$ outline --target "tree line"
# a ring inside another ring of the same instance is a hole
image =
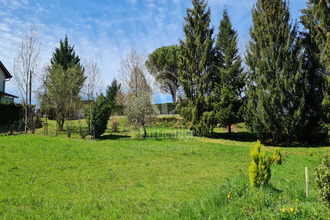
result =
[[[126,115],[131,125],[137,129],[142,126],[146,137],[146,127],[158,112],[152,102],[153,89],[151,84],[153,80],[157,81],[161,90],[171,94],[173,102],[177,102],[178,112],[192,124],[191,129],[195,136],[211,136],[215,127],[219,125],[227,126],[231,135],[231,125],[243,120],[250,130],[258,135],[258,139],[271,139],[276,142],[309,141],[328,137],[330,113],[329,108],[329,47],[330,36],[329,31],[329,2],[325,0],[309,0],[299,19],[305,29],[299,32],[298,23],[291,20],[288,0],[257,0],[252,9],[252,23],[249,42],[246,46],[244,57],[239,53],[237,31],[232,25],[227,9],[223,10],[216,37],[214,34],[214,28],[210,26],[211,18],[211,9],[204,0],[192,0],[193,7],[187,9],[183,27],[184,38],[179,40],[179,45],[164,46],[157,49],[147,56],[133,48],[121,62],[121,67],[118,74],[119,82],[115,80],[108,86],[105,96],[95,89],[100,75],[97,63],[91,60],[84,67],[75,53],[73,45],[69,44],[67,37],[60,41],[60,47],[55,49],[49,64],[45,69],[42,85],[38,93],[41,106],[47,111],[53,111],[60,130],[63,130],[64,120],[71,118],[82,105],[89,106],[85,110],[84,115],[88,122],[89,129],[94,132],[94,136],[100,136],[104,131],[111,111],[120,111]],[[21,87],[25,98],[23,102],[28,106],[30,77],[32,77],[31,65],[25,68],[25,63],[21,62],[22,67]],[[34,47],[35,55],[39,54],[38,47]],[[22,52],[26,46],[22,41]],[[96,127],[103,128],[96,132]]]
[[[220,124],[229,127],[229,135],[231,125],[240,120],[245,121],[246,125],[263,140],[269,138],[276,142],[309,141],[328,137],[329,111],[329,57],[330,27],[329,2],[324,0],[310,0],[302,11],[300,22],[304,26],[304,31],[299,31],[298,24],[291,19],[288,1],[278,0],[258,0],[252,8],[252,25],[250,29],[250,38],[243,58],[238,51],[238,39],[237,32],[232,26],[227,10],[224,9],[216,37],[213,36],[214,28],[210,27],[210,9],[204,0],[192,0],[193,8],[187,10],[183,29],[185,38],[180,40],[179,45],[161,47],[150,54],[147,64],[151,72],[161,81],[165,91],[169,92],[175,102],[176,92],[181,87],[183,91],[179,100],[179,112],[187,120],[193,122],[191,128],[195,135],[202,136],[212,135],[214,127]]]

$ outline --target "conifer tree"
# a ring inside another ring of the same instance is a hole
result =
[[[303,59],[301,45],[301,41],[297,36],[297,24],[292,25],[287,1],[279,0],[258,0],[252,10],[253,25],[250,29],[250,35],[251,39],[248,46],[246,60],[249,68],[248,79],[246,118],[247,124],[252,130],[258,134],[259,138],[264,138],[265,134],[270,134],[274,141],[291,141],[298,136],[304,124],[303,112],[305,107],[305,93],[306,83],[302,68]]]
[[[50,102],[50,104],[55,111],[56,119],[60,130],[63,130],[64,121],[72,116],[79,103],[80,99],[79,95],[84,83],[86,79],[84,74],[84,70],[80,63],[80,58],[75,54],[74,47],[68,43],[67,35],[64,41],[60,40],[60,47],[56,48],[51,59],[51,65],[48,71],[48,76],[45,78],[47,79],[45,83],[47,90],[48,95]]]
[[[238,53],[237,43],[237,31],[233,29],[227,10],[223,11],[222,19],[220,22],[219,31],[215,46],[215,54],[216,68],[215,87],[215,116],[217,120],[221,125],[228,126],[229,130],[229,135],[231,135],[231,125],[237,122],[239,115],[239,101],[244,85],[244,76],[243,69],[241,66],[242,61]]]
[[[185,96],[185,100],[181,100],[180,108],[179,112],[183,115],[185,119],[192,121],[192,128],[193,134],[198,136],[210,134],[213,129],[213,125],[212,121],[213,115],[211,99],[212,81],[212,53],[213,39],[212,41],[213,28],[210,28],[210,10],[204,0],[192,0],[193,9],[187,9],[187,15],[185,18],[185,23],[183,29],[185,36],[185,40],[180,40],[181,54],[179,64],[179,69],[178,73],[180,82],[183,88]]]
[[[321,118],[325,124],[329,124],[330,120],[330,78],[329,74],[330,70],[330,17],[329,0],[309,0],[307,3],[307,8],[302,10],[301,22],[304,26],[305,31],[303,33],[304,45],[306,61],[304,67],[304,68],[308,74],[308,82],[309,86],[307,100],[308,100],[306,112],[308,112],[311,117],[308,128],[314,128],[318,126]],[[310,136],[310,131],[307,130],[303,135],[306,137]],[[328,127],[329,132],[330,134],[330,130]]]
[[[155,50],[154,52],[150,54],[148,59],[146,62],[147,67],[150,72],[161,85],[161,89],[167,93],[171,94],[172,98],[172,102],[175,103],[176,101],[177,95],[180,85],[178,77],[178,58],[180,55],[180,46],[176,45],[169,46],[164,46]]]

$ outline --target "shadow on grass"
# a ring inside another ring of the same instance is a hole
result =
[[[236,141],[243,142],[250,142],[257,141],[257,139],[258,139],[256,134],[249,132],[237,132],[233,133],[230,135],[227,133],[220,133],[216,132],[209,138],[216,139],[223,139]]]
[[[106,134],[108,135],[104,135],[98,138],[100,140],[115,140],[127,138],[131,138],[132,137],[127,135],[111,134]]]

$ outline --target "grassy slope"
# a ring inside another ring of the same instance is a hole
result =
[[[310,199],[304,197],[304,167],[308,166],[312,171],[330,147],[313,148],[314,157],[307,156],[308,148],[280,148],[287,156],[282,166],[273,166],[270,187],[271,195],[250,191],[248,184],[248,167],[250,163],[250,152],[253,142],[243,142],[220,139],[194,138],[172,138],[161,136],[144,140],[136,140],[129,138],[108,135],[103,140],[89,141],[62,137],[56,138],[34,135],[21,135],[17,136],[0,137],[0,217],[23,218],[88,218],[92,217],[109,218],[119,217],[128,219],[145,217],[174,218],[235,218],[240,211],[256,217],[260,216],[260,211],[269,204],[270,208],[268,213],[279,212],[282,205],[291,203],[297,198],[303,203],[309,204],[315,210],[317,216],[327,216],[319,211],[319,206],[316,202],[316,191],[312,172],[310,172]],[[226,198],[229,190],[241,192],[231,202]],[[169,134],[175,130],[164,128],[153,128],[154,134],[163,131]],[[237,176],[241,176],[238,181],[230,183],[226,180]],[[265,147],[269,156],[273,151],[273,147]],[[276,200],[271,203],[259,204],[258,201]],[[251,200],[240,200],[243,195]],[[262,198],[254,197],[259,194]],[[241,169],[243,174],[239,174]]]

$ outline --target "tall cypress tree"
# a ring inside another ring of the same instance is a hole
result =
[[[216,42],[215,49],[216,71],[218,80],[216,80],[215,90],[215,116],[218,122],[223,125],[228,126],[229,130],[229,135],[231,135],[231,125],[237,122],[239,117],[239,101],[244,85],[244,78],[243,69],[241,66],[242,61],[239,55],[237,44],[237,31],[233,29],[227,10],[225,8],[220,22],[219,31]]]
[[[305,31],[303,33],[306,62],[304,68],[308,74],[309,83],[308,98],[308,111],[311,118],[309,121],[309,127],[314,128],[318,126],[321,117],[325,125],[330,122],[330,78],[329,74],[330,70],[330,15],[329,0],[309,0],[307,3],[307,8],[302,10],[301,22],[304,26]],[[311,133],[307,131],[303,133],[305,137],[309,137]],[[328,130],[330,134],[330,130],[328,126]]]
[[[213,28],[210,28],[210,10],[204,0],[192,0],[193,8],[191,9],[187,9],[187,15],[185,18],[185,23],[183,29],[185,36],[185,40],[180,40],[181,50],[181,54],[178,67],[179,69],[178,73],[180,82],[183,88],[185,95],[185,100],[181,101],[180,113],[188,120],[192,121],[193,125],[191,128],[194,134],[198,136],[210,134],[213,130],[212,123],[212,105],[210,96],[212,87],[212,73],[211,69],[212,63],[212,53],[213,39],[212,41]]]
[[[297,36],[297,25],[292,25],[287,1],[279,0],[258,0],[252,10],[253,25],[250,29],[250,35],[251,39],[249,43],[246,58],[249,69],[248,78],[246,117],[247,124],[252,130],[258,134],[259,138],[264,138],[266,134],[270,134],[274,141],[290,141],[297,138],[304,125],[304,120],[303,113],[305,106],[305,96],[306,80],[302,68],[303,59],[301,45],[301,41]]]

